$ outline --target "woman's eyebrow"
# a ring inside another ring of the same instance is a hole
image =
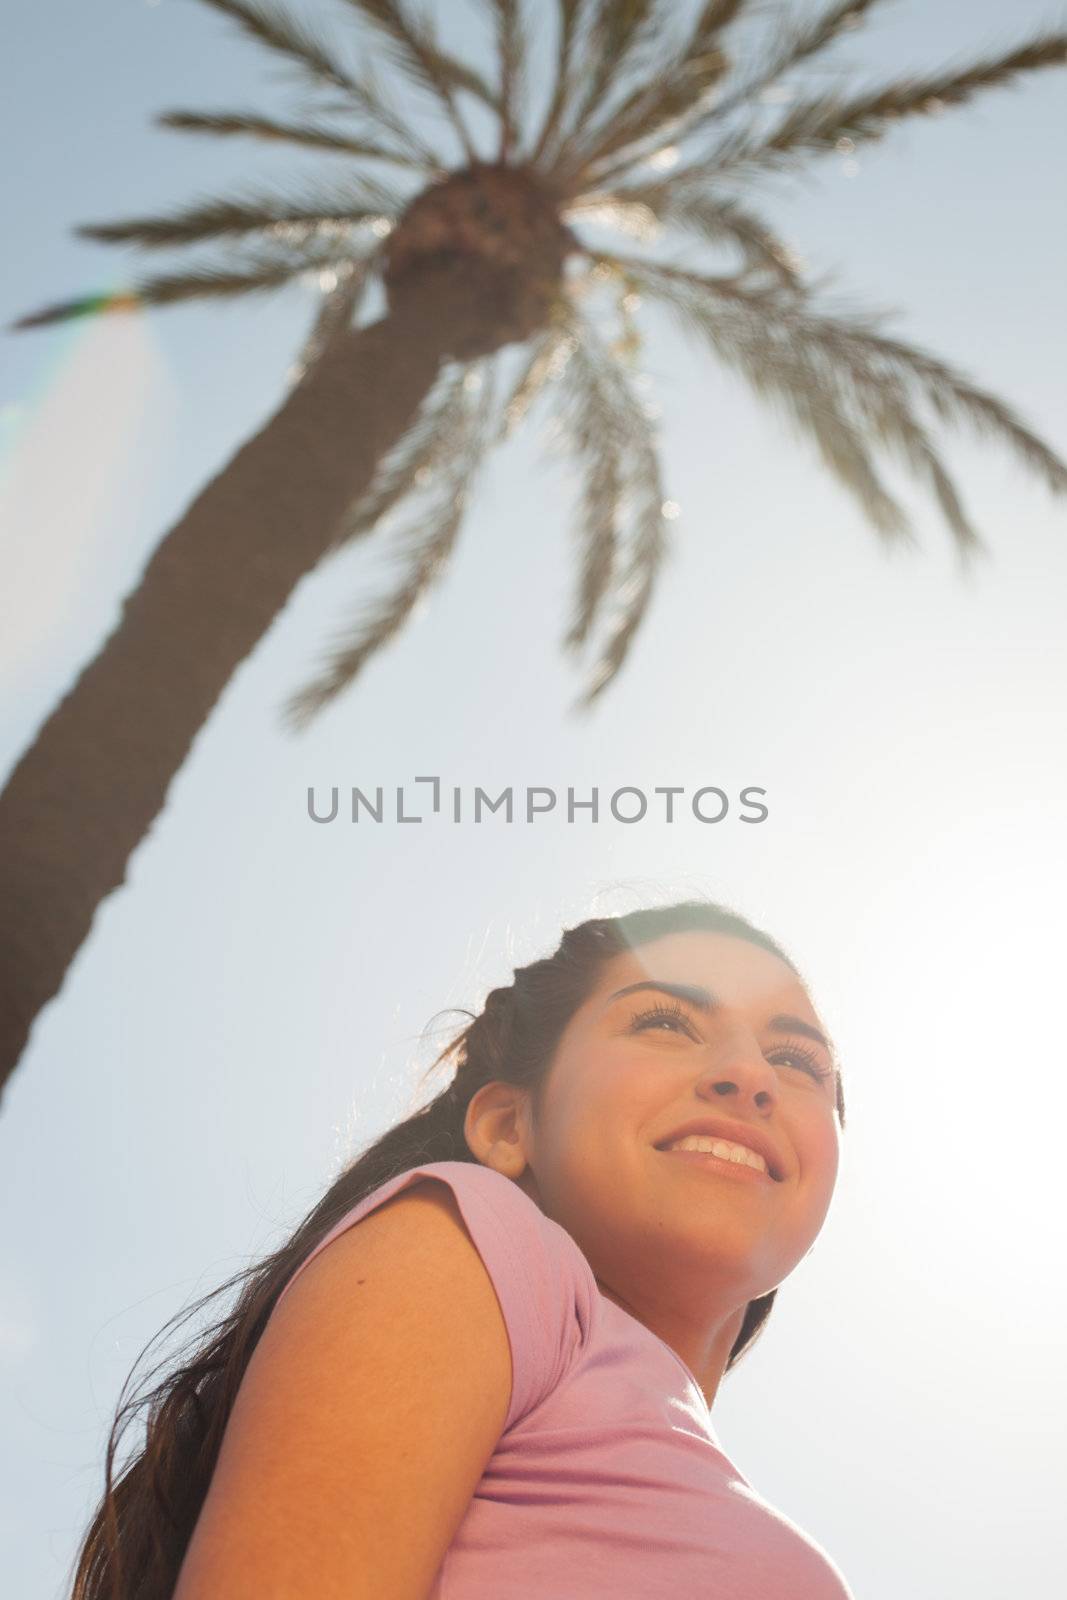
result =
[[[715,1011],[720,1003],[708,989],[702,986],[654,980],[643,980],[619,989],[609,996],[607,1004],[632,993],[651,990],[661,992],[686,1001],[695,1008],[709,1014]],[[778,1014],[770,1019],[767,1024],[768,1031],[779,1033],[793,1033],[809,1038],[823,1047],[830,1057],[834,1059],[834,1051],[829,1041],[821,1031],[801,1018],[788,1014]]]
[[[811,1039],[821,1045],[833,1060],[834,1052],[830,1042],[822,1032],[806,1021],[792,1015],[782,1014],[771,1018],[767,1025],[769,1030],[774,1032],[799,1034]]]
[[[718,1002],[709,990],[701,986],[653,980],[643,980],[620,989],[608,997],[607,1005],[619,998],[636,992],[650,990],[661,992],[687,1001],[697,1009],[709,1013],[716,1009]]]

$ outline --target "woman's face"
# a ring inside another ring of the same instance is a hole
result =
[[[742,1304],[778,1285],[812,1246],[828,1210],[838,1165],[834,1066],[807,993],[791,969],[774,955],[740,938],[717,933],[685,932],[661,937],[609,961],[593,994],[568,1023],[527,1126],[523,1186],[577,1240],[603,1286],[627,1302],[636,1283],[677,1281],[677,1274],[698,1274],[702,1292],[714,1291],[716,1302]],[[715,1139],[718,1154],[671,1148],[680,1136]]]

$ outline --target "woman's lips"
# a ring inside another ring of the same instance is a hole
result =
[[[656,1143],[656,1148],[662,1151],[673,1151],[684,1142],[692,1146],[694,1140],[709,1144],[721,1143],[730,1146],[738,1146],[762,1159],[772,1180],[780,1181],[784,1175],[780,1153],[773,1137],[767,1130],[758,1127],[750,1122],[718,1116],[700,1115],[692,1118]]]
[[[774,1181],[769,1174],[749,1165],[717,1156],[710,1152],[674,1149],[669,1149],[658,1152],[667,1156],[707,1167],[716,1172],[725,1172],[736,1175],[743,1180],[767,1184]]]

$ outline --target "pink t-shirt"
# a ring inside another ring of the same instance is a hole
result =
[[[444,1161],[413,1168],[384,1183],[343,1217],[304,1260],[282,1292],[329,1242],[391,1196],[424,1177],[448,1184],[494,1287],[505,1321],[512,1357],[512,1393],[503,1432],[438,1574],[429,1600],[773,1600],[852,1600],[844,1579],[826,1554],[795,1525],[763,1501],[720,1448],[703,1394],[690,1370],[662,1339],[600,1293],[590,1266],[573,1239],[509,1179],[479,1163]]]

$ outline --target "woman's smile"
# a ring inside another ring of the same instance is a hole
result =
[[[742,1164],[779,1182],[782,1175],[782,1161],[774,1141],[762,1130],[722,1118],[701,1117],[692,1119],[665,1139],[657,1141],[656,1149],[676,1153],[707,1153],[732,1164]]]
[[[721,1147],[717,1150],[686,1147],[673,1147],[661,1153],[706,1169],[742,1179],[766,1184],[772,1181],[765,1169],[755,1167],[742,1157],[725,1153],[722,1141],[715,1141]]]

